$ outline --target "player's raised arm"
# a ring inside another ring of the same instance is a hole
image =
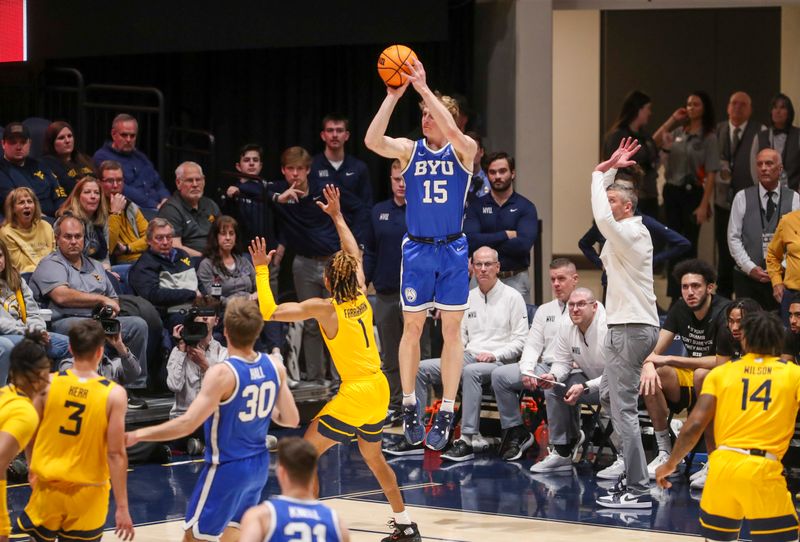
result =
[[[362,252],[346,222],[341,211],[340,198],[340,192],[338,187],[329,184],[324,187],[323,191],[326,199],[326,204],[318,200],[317,204],[324,212],[330,216],[336,228],[341,244],[342,250],[356,259],[358,263],[357,270],[357,277],[359,288],[366,292],[365,279],[363,269],[363,263]]]
[[[331,312],[335,312],[329,301],[318,298],[311,298],[299,303],[294,302],[277,304],[272,293],[269,281],[269,271],[268,267],[274,251],[267,253],[265,238],[257,238],[253,240],[248,248],[256,271],[256,285],[260,312],[265,321],[274,321],[291,322],[314,318],[325,318],[330,316]]]
[[[416,63],[408,65],[413,74],[408,77],[415,89],[419,93],[428,109],[445,137],[452,145],[456,151],[462,164],[470,168],[474,161],[474,157],[477,151],[477,143],[470,137],[465,135],[457,126],[454,118],[427,84],[423,63],[419,59]]]
[[[393,138],[386,135],[389,121],[396,105],[410,83],[407,79],[404,85],[395,89],[387,86],[387,95],[367,130],[364,141],[367,148],[386,158],[399,159],[403,168],[409,162],[414,143],[406,138]]]

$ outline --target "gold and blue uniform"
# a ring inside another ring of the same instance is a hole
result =
[[[13,385],[9,385],[0,388],[0,431],[9,434],[15,439],[20,450],[26,447],[35,432],[39,422],[39,416],[30,399]],[[1,480],[0,485],[0,536],[8,536],[10,532],[10,523],[7,505],[6,486],[6,480]]]
[[[355,299],[340,303],[330,301],[336,311],[339,328],[335,337],[329,338],[322,328],[322,334],[341,379],[341,383],[338,393],[317,415],[319,422],[318,431],[325,436],[340,442],[348,442],[356,435],[371,443],[382,439],[382,429],[389,403],[389,384],[381,370],[381,361],[375,341],[372,309],[365,295],[360,291]]]
[[[103,377],[86,378],[78,377],[70,369],[53,375],[45,405],[42,421],[34,445],[30,470],[37,478],[28,504],[18,520],[18,527],[38,540],[91,541],[101,539],[108,511],[110,478],[107,454],[107,436],[108,424],[107,405],[110,392],[116,384]]]
[[[785,541],[798,539],[798,518],[782,472],[781,459],[787,450],[794,431],[800,396],[800,366],[783,362],[778,358],[747,354],[738,361],[726,363],[712,370],[705,379],[702,393],[716,397],[714,432],[718,448],[709,456],[709,473],[700,504],[701,510],[700,518],[702,534],[710,540],[737,540],[742,518],[750,520],[752,541]]]

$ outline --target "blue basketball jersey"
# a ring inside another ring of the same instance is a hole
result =
[[[341,540],[338,519],[335,512],[327,506],[316,500],[305,501],[282,496],[276,496],[263,503],[271,509],[271,519],[265,542],[287,542],[299,540],[317,542],[337,542]]]
[[[465,204],[471,173],[460,161],[450,142],[437,151],[431,150],[422,138],[415,143],[410,161],[403,172],[406,188],[406,221],[409,234],[418,237],[443,238],[462,232]]]
[[[206,421],[204,426],[206,442],[205,462],[217,464],[249,457],[267,451],[266,439],[270,423],[270,417],[280,386],[280,379],[277,369],[267,354],[261,353],[253,363],[237,357],[230,357],[224,361],[234,372],[236,379],[236,387],[233,394],[218,406],[214,412]]]

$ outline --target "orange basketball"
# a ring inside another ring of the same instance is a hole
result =
[[[417,57],[413,50],[404,45],[395,44],[388,47],[380,54],[377,65],[379,75],[386,84],[392,88],[396,88],[402,86],[406,82],[407,74],[412,74],[408,66],[415,64]]]

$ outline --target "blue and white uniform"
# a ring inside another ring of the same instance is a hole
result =
[[[263,503],[270,509],[270,523],[264,542],[288,542],[302,540],[307,540],[317,542],[339,542],[342,538],[339,528],[339,522],[336,513],[330,508],[316,500],[301,500],[283,496],[276,496]]]
[[[406,218],[408,233],[404,239],[401,278],[401,299],[404,310],[413,312],[425,310],[434,307],[446,310],[466,310],[469,289],[467,241],[462,231],[467,190],[472,171],[461,163],[453,146],[449,143],[437,151],[430,149],[423,138],[415,142],[410,161],[403,171],[406,188]]]
[[[196,485],[187,509],[184,529],[191,528],[195,539],[217,541],[227,525],[237,526],[246,510],[258,503],[269,473],[269,456],[266,440],[272,412],[280,387],[280,377],[277,369],[267,354],[261,353],[257,359],[251,362],[238,357],[231,357],[223,362],[233,371],[236,381],[235,389],[229,398],[221,403],[204,424],[206,444],[205,465]]]

